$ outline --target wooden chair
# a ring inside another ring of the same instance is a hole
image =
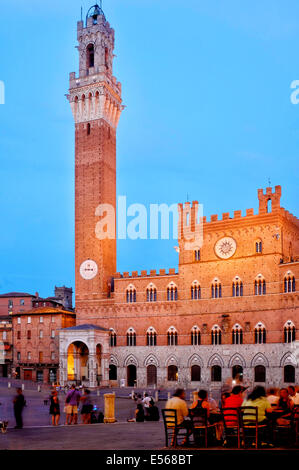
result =
[[[162,409],[162,413],[164,425],[165,435],[166,447],[169,447],[169,439],[171,439],[171,447],[173,444],[174,448],[177,444],[178,437],[187,438],[187,431],[185,427],[178,425],[177,420],[177,411],[174,409]]]
[[[240,418],[240,426],[242,431],[244,446],[246,446],[246,438],[253,440],[256,448],[256,450],[259,446],[259,442],[260,434],[267,432],[267,428],[268,428],[267,424],[259,424],[258,419],[258,407],[247,406],[239,408]]]
[[[224,424],[224,428],[225,440],[227,441],[233,438],[234,440],[237,439],[238,447],[239,450],[240,446],[240,429],[241,431],[240,424],[240,412],[239,408],[234,408],[226,407],[228,408],[223,408],[221,411],[222,419]]]
[[[214,431],[215,433],[217,423],[211,424],[208,422],[207,409],[203,408],[198,408],[200,409],[193,408],[195,409],[190,410],[190,415],[192,422],[192,426],[193,430],[194,440],[197,441],[202,431],[204,432],[205,444],[206,449],[208,446],[208,432],[210,431]]]
[[[292,445],[294,444],[298,445],[299,437],[298,439],[299,417],[299,406],[295,405],[292,410],[290,416],[286,420],[285,424],[280,423],[280,424],[275,423],[274,430],[274,438],[276,443],[279,444],[282,440],[284,444]],[[282,420],[285,416],[281,416]]]

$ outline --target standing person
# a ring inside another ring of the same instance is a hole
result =
[[[91,422],[91,414],[93,409],[93,405],[92,400],[90,394],[90,390],[86,389],[85,388],[83,396],[79,399],[83,402],[81,413],[83,420],[83,424],[90,424]]]
[[[144,411],[145,417],[148,416],[149,412],[149,409],[150,403],[152,399],[153,398],[149,397],[148,393],[145,393],[143,398],[142,403],[144,407]]]
[[[192,424],[191,420],[186,420],[189,414],[188,406],[185,400],[185,393],[184,389],[177,389],[174,394],[173,397],[168,400],[166,404],[166,409],[175,409],[177,413],[177,423],[180,427],[184,427],[187,431],[187,435],[185,439],[182,444],[187,446],[189,443],[189,436],[193,433]]]
[[[24,406],[26,406],[26,402],[21,388],[17,388],[17,394],[15,397],[13,401],[14,407],[14,412],[16,423],[15,429],[22,429],[23,425],[22,414]]]
[[[79,391],[76,388],[74,384],[71,386],[71,390],[67,394],[65,403],[66,405],[66,411],[67,417],[66,421],[68,425],[73,424],[77,424],[78,418],[78,406],[80,399],[81,395]]]
[[[55,426],[55,425],[58,426],[59,425],[60,413],[60,407],[58,395],[57,391],[56,390],[52,392],[50,399],[50,415],[52,415],[52,425]]]

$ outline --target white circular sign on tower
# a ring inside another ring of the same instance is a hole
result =
[[[216,242],[215,247],[215,252],[218,257],[222,259],[227,259],[234,255],[236,248],[237,247],[236,242],[233,238],[229,237],[224,237]]]
[[[90,280],[94,278],[97,275],[98,271],[98,267],[95,261],[88,259],[81,264],[80,269],[80,274],[82,278],[86,280]]]

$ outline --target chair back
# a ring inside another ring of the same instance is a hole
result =
[[[177,426],[177,410],[175,409],[162,409],[162,413],[164,425],[165,429],[170,428],[176,428]]]
[[[257,407],[249,406],[245,406],[240,408],[240,416],[241,424],[245,426],[248,425],[258,425],[258,409]]]
[[[208,420],[207,409],[205,408],[195,408],[190,410],[190,416],[192,421],[193,427],[200,427],[207,426],[208,424]]]
[[[225,429],[230,428],[238,428],[240,423],[240,408],[226,407],[221,410],[221,413]]]

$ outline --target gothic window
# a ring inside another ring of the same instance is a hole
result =
[[[191,331],[191,345],[195,345],[194,346],[200,345],[201,341],[200,331],[198,327],[196,326],[194,326]]]
[[[296,330],[295,326],[292,321],[287,321],[285,325],[284,326],[284,342],[286,343],[290,343],[296,340]]]
[[[89,44],[87,47],[87,68],[95,67],[94,66],[94,46],[93,44]]]
[[[211,297],[214,298],[221,298],[222,296],[222,286],[219,280],[218,279],[214,279],[213,283],[212,281],[211,292]]]
[[[117,345],[117,337],[116,332],[112,329],[110,329],[109,338],[110,347],[116,347]]]
[[[127,332],[127,346],[136,346],[136,333],[133,328],[130,328]]]
[[[201,381],[201,367],[198,365],[192,365],[191,370],[191,382],[197,382]]]
[[[214,382],[221,382],[222,378],[222,370],[220,366],[218,365],[213,365],[211,369],[211,381]]]
[[[176,301],[178,299],[177,288],[175,284],[171,282],[167,288],[167,300],[170,301]]]
[[[167,333],[167,342],[168,346],[176,346],[178,343],[178,335],[176,330],[174,327],[170,327]]]
[[[237,276],[236,276],[233,282],[232,287],[232,296],[235,297],[243,296],[243,284],[239,277]]]
[[[169,366],[168,367],[168,381],[177,381],[178,379],[178,369],[176,365],[171,365]]]
[[[157,291],[156,287],[152,284],[151,284],[147,287],[146,294],[146,298],[147,302],[155,302],[157,299]]]
[[[262,323],[258,323],[255,328],[254,331],[254,336],[255,344],[265,344],[266,342],[266,331],[265,327]]]
[[[157,334],[153,327],[150,327],[147,331],[147,346],[156,346],[157,344]]]
[[[211,344],[214,345],[220,345],[221,343],[221,330],[218,325],[216,325],[212,328],[211,335]]]
[[[284,291],[285,293],[294,292],[296,291],[296,286],[295,279],[294,275],[290,272],[289,272],[285,275],[284,280]]]
[[[87,135],[90,135],[91,130],[91,126],[89,122],[87,125]]]
[[[198,281],[193,281],[192,285],[191,286],[191,299],[194,300],[199,300],[201,297],[201,289],[199,284]]]
[[[265,382],[266,380],[266,370],[265,366],[261,365],[257,365],[254,369],[254,381],[257,382]]]
[[[238,324],[235,324],[232,330],[232,344],[243,344],[243,331],[242,327]]]
[[[255,279],[254,290],[254,294],[257,295],[266,295],[266,282],[262,275],[260,275]]]
[[[126,299],[127,303],[132,303],[136,302],[136,290],[134,286],[133,285],[129,285],[126,291]]]
[[[284,368],[284,382],[287,383],[295,383],[295,367],[292,365],[285,365]]]
[[[194,251],[195,261],[200,261],[200,250],[196,250]]]
[[[117,366],[113,364],[110,364],[109,367],[109,380],[117,380]]]

